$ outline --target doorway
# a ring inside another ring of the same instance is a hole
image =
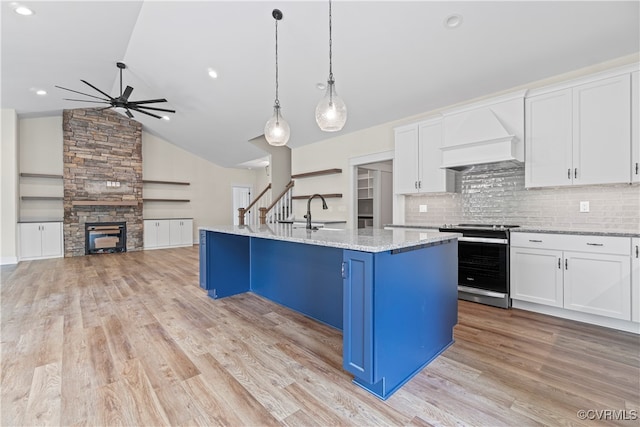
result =
[[[392,223],[393,211],[393,164],[391,160],[370,163],[358,165],[356,173],[357,181],[356,201],[355,205],[357,218],[357,228],[382,228],[384,225]]]
[[[240,208],[246,208],[251,202],[251,187],[247,186],[233,186],[232,189],[232,216],[234,225],[239,225],[238,210]],[[250,210],[245,216],[245,224],[251,224],[252,214]]]

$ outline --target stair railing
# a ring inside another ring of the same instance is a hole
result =
[[[295,184],[292,179],[287,185],[280,195],[275,200],[272,204],[267,207],[259,207],[259,224],[274,223],[278,221],[288,219],[293,212],[292,207],[292,189]]]
[[[245,225],[245,218],[247,213],[257,204],[264,206],[268,206],[271,202],[271,192],[269,191],[271,188],[271,183],[269,183],[265,189],[245,208],[238,208],[238,221],[239,225]],[[257,218],[254,214],[250,222],[253,224],[257,224]]]

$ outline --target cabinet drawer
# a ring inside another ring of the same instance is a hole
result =
[[[624,237],[585,235],[551,234],[543,233],[513,233],[511,236],[511,246],[516,247],[550,249],[568,251],[576,251],[590,253],[613,254],[631,256],[631,247],[630,238]]]

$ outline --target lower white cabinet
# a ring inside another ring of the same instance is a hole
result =
[[[631,250],[630,238],[623,237],[531,233],[518,233],[512,233],[510,255],[511,299],[518,301],[524,301],[628,321],[632,319]]]
[[[40,223],[19,223],[20,260],[26,260],[50,258],[63,257],[63,231],[62,222],[44,222]]]
[[[160,219],[156,220],[144,220],[144,230],[143,234],[144,244],[144,249],[156,249],[180,246],[189,246],[193,244],[193,239],[192,235],[193,223],[193,219]]]
[[[189,219],[174,219],[170,221],[170,246],[189,246],[193,245],[193,220]]]
[[[563,285],[562,252],[555,250],[514,247],[512,246],[510,252],[510,267],[511,298],[521,300],[558,307],[563,307]]]
[[[631,274],[632,284],[631,290],[632,310],[632,321],[636,322],[640,322],[640,238],[632,238],[632,270]]]

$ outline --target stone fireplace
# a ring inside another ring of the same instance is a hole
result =
[[[143,250],[142,186],[142,125],[110,110],[86,109],[75,109],[63,111],[64,201],[64,256],[81,256],[87,254],[85,229],[86,223],[126,223],[126,233],[122,241],[126,241],[126,251]]]

